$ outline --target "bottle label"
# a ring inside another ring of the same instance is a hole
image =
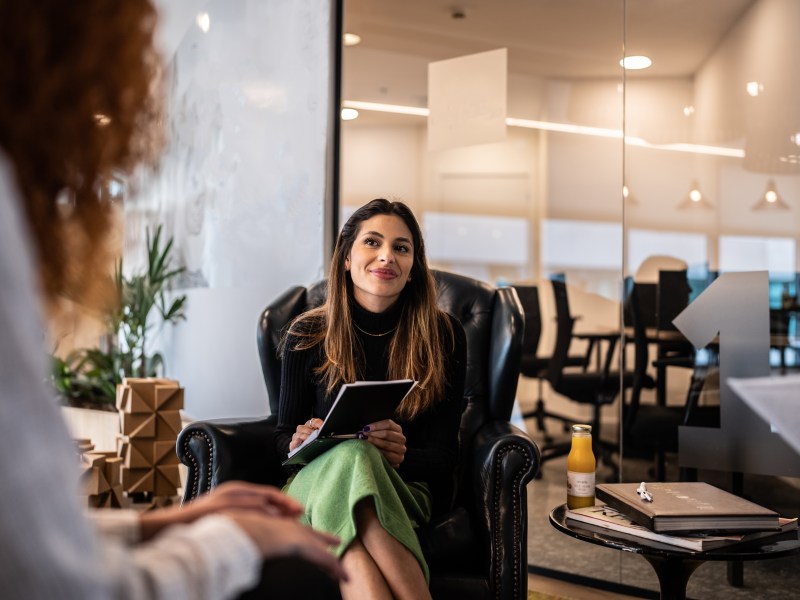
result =
[[[567,475],[568,479],[567,486],[567,491],[568,495],[576,497],[594,497],[595,493],[595,472],[586,473],[582,472],[568,471]]]

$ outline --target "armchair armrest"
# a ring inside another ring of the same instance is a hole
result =
[[[477,433],[473,442],[470,467],[473,471],[475,518],[476,534],[481,541],[478,547],[489,548],[490,556],[483,557],[489,564],[489,589],[513,590],[513,598],[525,599],[527,587],[527,485],[540,469],[540,451],[528,435],[506,421],[492,421],[485,424]],[[511,547],[516,551],[512,554],[508,552]]]
[[[276,419],[272,416],[263,419],[240,421],[219,420],[215,421],[201,421],[190,424],[181,431],[177,440],[176,449],[178,457],[188,469],[183,501],[187,502],[207,492],[225,481],[238,480],[281,486],[285,480],[273,443]]]

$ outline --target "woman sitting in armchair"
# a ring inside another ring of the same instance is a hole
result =
[[[429,598],[428,571],[414,528],[429,521],[432,514],[448,507],[452,499],[454,474],[458,456],[458,431],[463,408],[466,353],[466,337],[459,321],[438,309],[435,284],[428,267],[420,228],[410,209],[403,203],[377,199],[358,209],[344,225],[336,243],[328,281],[328,294],[324,304],[295,318],[281,344],[283,362],[276,442],[281,457],[297,447],[323,422],[341,385],[359,380],[413,379],[419,383],[399,407],[393,419],[368,424],[356,439],[338,444],[292,475],[283,490],[304,504],[306,522],[316,529],[334,533],[342,540],[338,550],[350,579],[341,585],[343,598]]]

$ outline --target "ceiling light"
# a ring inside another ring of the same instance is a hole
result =
[[[691,185],[688,194],[678,206],[679,209],[684,209],[688,208],[701,207],[707,209],[713,208],[713,205],[709,202],[700,189],[698,181],[694,180]]]
[[[648,68],[652,65],[652,60],[646,56],[640,56],[626,56],[620,61],[620,65],[624,68],[630,70],[636,70]]]
[[[95,121],[100,127],[106,126],[111,123],[111,118],[103,113],[96,113],[94,116]]]
[[[617,139],[623,139],[622,130],[578,125],[565,123],[507,117],[506,122],[507,126]],[[627,145],[666,151],[729,157],[736,158],[745,158],[745,152],[740,148],[683,143],[654,144],[647,141],[642,138],[628,135],[624,137],[625,144]],[[429,117],[430,112],[428,108],[350,100],[344,100],[342,105],[360,110],[425,117]]]
[[[631,204],[638,204],[636,198],[631,194],[628,186],[623,184],[622,191],[623,200]]]
[[[752,97],[756,97],[765,89],[762,83],[755,81],[751,81],[746,84],[746,89],[748,94]]]
[[[695,109],[693,105],[688,105],[683,108],[683,113],[687,118],[695,113]]]
[[[348,32],[343,34],[343,42],[344,46],[355,46],[361,42],[361,37],[354,33],[350,33]]]
[[[341,111],[341,119],[345,121],[353,120],[357,118],[359,114],[358,110],[351,108],[343,108]]]
[[[203,33],[207,33],[210,28],[210,16],[207,12],[203,12],[198,14],[196,18],[196,23]]]
[[[765,191],[761,196],[756,204],[752,208],[752,210],[777,209],[781,209],[786,210],[790,209],[789,204],[784,201],[782,197],[778,192],[775,184],[773,180],[769,180],[766,187]]]

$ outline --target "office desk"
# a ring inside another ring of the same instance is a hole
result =
[[[762,560],[783,557],[800,553],[800,531],[794,531],[755,541],[703,552],[693,552],[645,539],[635,541],[619,536],[613,530],[602,530],[586,528],[579,522],[566,520],[566,505],[561,505],[551,511],[549,517],[551,525],[563,533],[580,540],[610,548],[641,555],[653,568],[659,580],[661,600],[683,600],[686,596],[686,586],[691,575],[700,565],[707,561],[741,561]]]

